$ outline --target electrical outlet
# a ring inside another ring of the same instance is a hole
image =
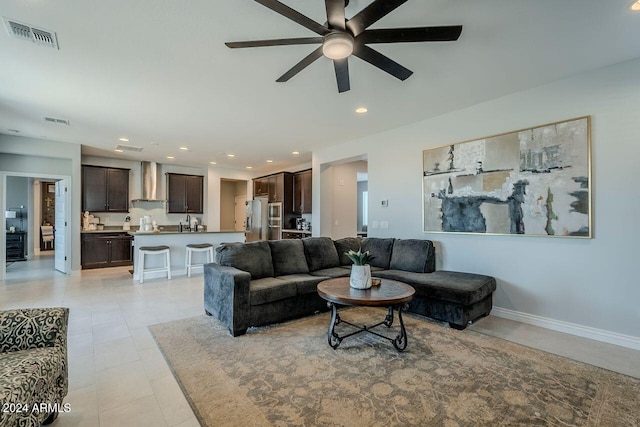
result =
[[[380,221],[380,228],[381,228],[385,229],[389,227],[389,222],[387,221]]]

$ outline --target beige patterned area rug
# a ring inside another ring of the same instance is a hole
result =
[[[205,426],[530,426],[640,426],[640,380],[468,330],[456,331],[420,318],[404,316],[409,338],[407,351],[397,353],[390,343],[368,334],[361,334],[345,339],[336,351],[328,347],[326,335],[330,314],[326,313],[265,328],[250,329],[247,335],[235,338],[214,318],[205,316],[152,326],[151,330],[199,420]],[[385,310],[353,308],[342,312],[342,319],[370,325],[384,316]]]

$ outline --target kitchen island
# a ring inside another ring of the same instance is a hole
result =
[[[155,232],[131,231],[128,233],[134,237],[134,279],[139,281],[139,252],[138,248],[145,246],[157,246],[162,245],[170,247],[171,265],[171,270],[172,276],[186,275],[186,268],[185,264],[186,256],[186,245],[208,243],[212,244],[214,248],[222,243],[231,242],[244,242],[245,238],[244,231],[203,231],[193,232],[165,231]],[[163,260],[161,256],[146,256],[145,263],[147,268],[162,267]],[[192,263],[201,263],[206,262],[206,254],[197,252],[193,254]],[[166,274],[161,272],[151,272],[145,274],[145,280],[157,277],[166,277]]]

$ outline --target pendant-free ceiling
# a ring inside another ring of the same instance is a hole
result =
[[[279,78],[276,82],[286,82],[323,55],[333,60],[339,93],[350,90],[350,81],[348,67],[348,57],[353,55],[403,81],[414,73],[366,44],[448,41],[458,40],[462,30],[462,25],[449,26],[382,29],[367,30],[367,28],[409,0],[376,0],[349,20],[345,19],[345,0],[325,0],[327,22],[323,25],[276,0],[255,0],[255,1],[318,34],[321,37],[311,37],[235,42],[224,43],[230,48],[240,48],[308,44],[322,44]]]

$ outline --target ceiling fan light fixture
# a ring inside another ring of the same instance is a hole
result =
[[[322,49],[323,55],[330,59],[335,60],[347,58],[349,56],[353,53],[354,40],[350,34],[342,32],[337,32],[335,33],[331,33],[324,37]]]

